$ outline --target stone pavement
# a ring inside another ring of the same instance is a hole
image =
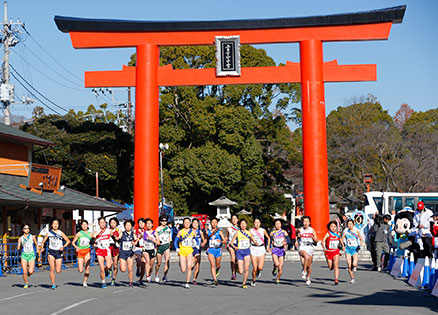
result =
[[[229,263],[224,261],[219,278],[221,284],[217,287],[212,286],[208,262],[204,259],[201,265],[201,271],[197,285],[191,285],[190,289],[183,289],[184,277],[180,272],[177,264],[172,263],[168,283],[150,283],[145,286],[127,287],[127,274],[118,273],[118,286],[100,289],[97,267],[92,267],[88,288],[81,287],[82,277],[74,268],[65,269],[57,278],[58,289],[51,291],[48,271],[37,272],[30,279],[32,287],[23,290],[21,275],[8,275],[0,280],[0,315],[41,314],[51,315],[66,314],[143,314],[301,314],[363,314],[367,313],[380,314],[436,314],[438,310],[438,298],[431,296],[429,292],[412,287],[401,280],[392,278],[389,274],[368,271],[370,264],[361,264],[356,274],[356,284],[351,285],[342,259],[340,280],[339,286],[333,286],[333,275],[323,262],[314,262],[311,286],[307,286],[300,276],[301,265],[296,262],[287,262],[281,284],[277,285],[273,283],[271,273],[272,264],[268,261],[256,287],[240,288],[241,276],[235,281],[230,281]]]

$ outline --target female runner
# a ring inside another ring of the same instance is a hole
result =
[[[162,259],[164,255],[164,272],[162,280],[164,282],[168,282],[167,276],[169,268],[170,256],[170,247],[172,239],[172,228],[168,226],[168,216],[160,216],[160,224],[155,231],[160,241],[160,245],[157,248],[157,255],[156,268],[155,281],[159,283],[159,270],[162,263]]]
[[[205,242],[204,234],[200,229],[200,224],[199,220],[195,218],[192,222],[192,228],[194,232],[195,237],[193,239],[193,248],[194,264],[192,268],[193,271],[194,269],[193,276],[193,280],[192,282],[195,286],[197,283],[197,278],[199,274],[200,265],[201,261],[201,249],[205,244],[206,240]]]
[[[267,251],[270,252],[270,237],[265,229],[261,228],[261,221],[257,217],[254,221],[254,228],[250,229],[252,235],[256,242],[251,245],[251,258],[253,267],[252,276],[253,280],[250,286],[255,286],[256,282],[256,278],[260,277],[262,271],[264,267],[265,261],[265,255],[266,251],[265,244],[265,237],[267,240]]]
[[[133,231],[133,227],[135,223],[133,220],[125,220],[124,225],[125,231],[122,232],[120,239],[120,248],[119,252],[120,264],[120,271],[124,273],[128,269],[129,287],[133,288],[133,269],[134,253],[133,249],[135,244],[138,242]]]
[[[282,274],[283,270],[284,261],[287,245],[286,239],[288,235],[286,231],[282,229],[282,223],[280,219],[276,219],[274,222],[274,230],[270,233],[272,244],[272,254],[273,264],[274,264],[272,273],[275,278],[276,284],[280,284],[280,278]]]
[[[35,248],[38,248],[38,245],[35,236],[30,234],[30,224],[23,224],[22,229],[23,235],[18,239],[17,252],[22,248],[21,259],[21,264],[23,273],[22,275],[24,282],[24,288],[29,288],[28,277],[33,274],[35,266],[36,255],[35,254]]]
[[[110,239],[110,246],[111,256],[113,261],[112,266],[112,279],[110,284],[111,286],[115,286],[116,277],[118,272],[119,252],[119,246],[120,248],[119,242],[121,235],[121,231],[118,229],[119,221],[117,218],[114,217],[109,220],[111,238]]]
[[[106,288],[105,277],[111,277],[112,258],[111,256],[110,245],[111,231],[107,227],[106,221],[104,217],[99,217],[98,222],[100,229],[93,234],[91,242],[96,248],[96,254],[100,270],[101,286],[102,288]]]
[[[239,274],[243,274],[243,279],[242,288],[247,289],[246,283],[249,275],[250,255],[250,242],[257,243],[253,237],[250,232],[246,230],[247,226],[247,222],[246,219],[241,219],[239,224],[240,228],[238,232],[234,235],[230,242],[236,251],[236,257],[238,265],[238,270]],[[237,247],[234,243],[236,239],[238,242]]]
[[[51,229],[44,237],[41,246],[41,251],[45,250],[44,246],[46,241],[49,240],[48,251],[48,255],[47,255],[50,268],[50,278],[52,285],[52,290],[56,289],[55,278],[55,272],[60,275],[62,268],[62,264],[63,254],[64,248],[70,244],[70,241],[64,233],[59,228],[61,220],[55,217],[51,219]],[[65,242],[63,245],[63,240]]]
[[[309,285],[311,284],[310,275],[311,277],[313,259],[314,245],[317,241],[316,233],[312,227],[310,227],[311,219],[307,216],[303,216],[302,221],[304,226],[300,228],[298,236],[300,239],[299,254],[302,260],[303,267],[302,274],[302,278],[306,280],[306,284]]]
[[[213,277],[214,285],[218,286],[217,278],[221,267],[222,249],[222,244],[227,244],[226,238],[224,236],[221,230],[217,228],[218,222],[218,218],[214,218],[210,220],[211,229],[207,231],[208,248],[207,251],[208,259],[210,263],[210,267],[211,273]]]
[[[356,269],[358,261],[358,256],[360,245],[363,241],[360,231],[354,226],[354,221],[350,218],[347,222],[347,227],[344,231],[342,237],[342,241],[343,245],[346,244],[344,248],[348,267],[348,272],[351,278],[350,283],[353,284],[355,283],[354,272]]]
[[[324,250],[327,263],[330,270],[334,270],[334,274],[335,278],[334,284],[337,285],[339,284],[338,277],[339,279],[339,261],[340,253],[339,246],[340,240],[343,247],[342,241],[340,239],[340,235],[338,234],[337,223],[336,221],[330,221],[327,226],[328,231],[325,235],[322,241],[322,246]]]
[[[79,274],[80,273],[84,272],[83,286],[87,288],[87,281],[89,276],[90,262],[90,254],[91,250],[90,248],[91,232],[88,231],[88,220],[82,220],[81,225],[82,230],[77,233],[72,241],[72,244],[76,250],[77,256],[77,262]]]
[[[228,227],[227,230],[227,234],[226,236],[228,240],[228,243],[227,248],[230,254],[230,264],[232,276],[231,275],[231,280],[235,280],[236,278],[236,258],[235,247],[231,246],[231,241],[239,229],[237,225],[239,220],[237,215],[233,214],[235,215],[232,215],[231,220],[232,226]],[[233,245],[237,246],[237,239]]]
[[[151,283],[151,277],[155,261],[156,253],[156,246],[160,244],[159,240],[153,229],[153,220],[148,218],[144,221],[146,221],[146,229],[143,236],[143,256],[146,262],[146,280]]]
[[[179,260],[181,272],[186,273],[186,282],[184,286],[187,290],[190,288],[189,284],[191,277],[192,270],[193,264],[193,238],[195,237],[194,232],[190,227],[191,221],[188,217],[183,220],[183,228],[178,232],[174,242],[175,247],[179,256]]]
[[[145,219],[141,218],[137,220],[138,228],[135,232],[135,236],[138,241],[134,248],[134,250],[136,262],[137,267],[136,276],[139,277],[139,285],[143,285],[143,279],[145,272],[146,265],[146,261],[144,257],[143,256],[143,250],[144,240],[143,240],[145,228],[146,222],[145,224]]]

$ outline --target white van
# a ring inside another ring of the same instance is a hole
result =
[[[364,211],[367,216],[373,215],[378,211],[382,214],[391,214],[394,209],[396,213],[405,207],[408,206],[415,210],[418,202],[423,200],[425,207],[435,212],[438,212],[438,192],[418,193],[407,193],[385,192],[372,191],[370,192],[364,193]]]

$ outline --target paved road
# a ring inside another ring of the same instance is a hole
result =
[[[250,287],[246,290],[240,287],[241,277],[236,281],[230,281],[229,263],[224,263],[220,276],[221,282],[219,287],[212,287],[207,261],[203,261],[198,286],[192,285],[190,290],[182,288],[183,278],[176,263],[171,265],[170,282],[163,284],[152,283],[142,287],[127,288],[127,274],[119,274],[120,285],[103,289],[99,287],[98,271],[96,267],[92,267],[90,282],[90,287],[86,288],[81,287],[82,278],[74,268],[63,270],[62,274],[57,276],[59,287],[54,291],[50,290],[48,275],[47,271],[39,272],[31,277],[32,288],[23,289],[21,275],[10,275],[0,279],[0,315],[39,314],[53,315],[62,314],[126,314],[130,313],[169,314],[312,314],[320,313],[329,314],[362,314],[366,312],[390,314],[435,314],[438,310],[438,299],[429,293],[410,286],[401,280],[394,279],[388,274],[367,271],[368,265],[360,265],[356,277],[356,284],[352,285],[348,283],[348,276],[344,267],[341,271],[340,285],[332,286],[332,275],[323,262],[315,262],[312,286],[306,286],[300,275],[300,264],[291,262],[287,263],[281,285],[273,285],[270,273],[271,264],[267,263],[266,269],[263,273],[255,288]]]

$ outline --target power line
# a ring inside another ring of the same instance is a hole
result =
[[[11,64],[10,66],[14,73],[15,73],[25,82],[36,92],[42,97],[52,104],[60,109],[65,111],[67,112],[69,111],[59,105],[55,103],[49,99],[40,92],[34,87],[22,76],[20,74]],[[13,77],[17,79],[15,76]]]
[[[68,81],[73,84],[77,86],[82,88],[83,87],[79,84],[73,81],[61,74],[56,70],[49,65],[35,53],[28,47],[27,46],[26,44],[22,43],[24,47],[25,46],[28,49],[30,53],[48,68],[58,75],[60,77],[67,81]]]
[[[30,90],[15,76],[14,72],[11,72],[11,74],[20,85],[25,89],[34,97],[44,105],[55,113],[61,116],[63,115],[48,105],[40,99]]]
[[[59,62],[53,57],[44,49],[42,45],[39,44],[36,40],[29,32],[26,28],[24,24],[22,27],[27,34],[38,46],[44,52],[63,69],[70,74],[75,77],[82,82],[84,80],[77,76],[66,68]]]
[[[74,90],[89,93],[86,90],[72,87],[65,85],[54,79],[53,79],[48,75],[44,73],[35,66],[30,63],[17,53],[14,54],[19,57],[23,62],[23,64],[26,64],[35,70],[48,79],[57,84],[64,87]]]

